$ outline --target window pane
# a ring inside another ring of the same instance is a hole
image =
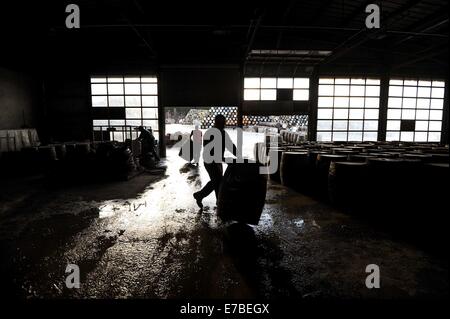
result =
[[[350,79],[346,78],[336,78],[335,80],[335,84],[350,84]]]
[[[275,89],[277,85],[276,78],[261,78],[261,88],[273,88]]]
[[[364,130],[375,131],[379,130],[378,129],[378,121],[374,121],[370,120],[372,121],[365,121],[364,124]]]
[[[142,120],[140,119],[135,119],[131,120],[127,119],[126,121],[126,125],[133,126],[138,126],[142,125]]]
[[[398,85],[402,86],[403,84],[403,80],[391,79],[389,84],[392,85]]]
[[[108,77],[108,83],[123,83],[123,77]]]
[[[348,141],[353,141],[355,142],[362,141],[362,139],[363,133],[361,132],[349,132],[348,135]]]
[[[417,95],[417,88],[415,87],[404,87],[403,96],[408,97],[416,97]]]
[[[317,123],[317,130],[330,130],[331,132],[332,126],[332,121],[326,120],[319,120]]]
[[[428,137],[428,141],[431,142],[440,142],[441,138],[441,133],[439,132],[429,132]]]
[[[107,93],[107,85],[105,84],[91,84],[91,93],[94,95],[106,95]]]
[[[415,110],[405,109],[403,110],[402,111],[402,119],[405,120],[414,120],[415,118]]]
[[[403,99],[403,103],[402,107],[405,108],[416,108],[416,99],[412,98],[405,98]]]
[[[145,107],[157,107],[158,105],[158,97],[156,96],[142,96],[142,106]]]
[[[428,134],[427,132],[415,132],[415,136],[414,138],[415,142],[427,142]]]
[[[432,94],[430,95],[434,98],[444,98],[445,90],[444,88],[437,88],[433,87],[432,90]]]
[[[152,130],[156,130],[160,129],[158,127],[158,121],[156,120],[150,120],[144,119],[143,122],[143,126],[145,126],[147,128],[152,128]]]
[[[293,79],[291,78],[278,78],[277,87],[278,88],[283,88],[292,89],[293,87]]]
[[[437,109],[441,110],[443,109],[443,105],[444,101],[443,99],[431,99],[430,108],[433,109]]]
[[[157,90],[157,84],[142,84],[141,86],[142,90],[142,94],[144,94],[157,95],[158,91]]]
[[[443,112],[438,110],[431,110],[430,113],[430,120],[442,120]]]
[[[347,131],[348,123],[348,121],[336,120],[334,121],[333,122],[333,130],[338,131]]]
[[[141,96],[126,96],[125,99],[125,104],[127,107],[132,106],[141,106]]]
[[[379,96],[380,94],[380,87],[378,86],[367,86],[366,89],[366,96]]]
[[[294,88],[304,88],[308,89],[309,87],[309,78],[294,78]]]
[[[414,140],[414,132],[400,132],[400,140],[406,142],[413,142]]]
[[[445,87],[445,82],[443,81],[433,81],[433,87]]]
[[[363,79],[352,78],[351,80],[351,84],[356,84],[365,85],[366,80],[362,78]]]
[[[331,109],[319,109],[318,112],[318,119],[332,119],[333,110]]]
[[[333,85],[319,85],[319,93],[317,93],[321,96],[333,96]]]
[[[125,83],[139,83],[140,81],[140,77],[125,77],[124,79]]]
[[[420,87],[418,88],[418,92],[417,96],[420,97],[430,97],[431,95],[431,88],[427,87]]]
[[[141,112],[141,108],[126,108],[126,118],[129,119],[140,119],[142,116]]]
[[[260,78],[244,78],[244,88],[260,88]]]
[[[318,107],[321,108],[329,108],[333,107],[333,97],[319,97],[318,100]]]
[[[416,119],[419,120],[428,120],[429,116],[429,111],[427,110],[417,110],[416,113]]]
[[[417,86],[418,82],[417,84],[417,80],[404,80],[404,85],[407,86]]]
[[[294,89],[293,92],[293,100],[301,101],[305,101],[309,100],[309,90],[305,89]]]
[[[351,121],[353,120],[349,121],[349,130],[354,131],[362,131],[363,129],[363,121]]]
[[[91,77],[91,83],[105,83],[106,81],[106,77]]]
[[[334,101],[334,107],[337,108],[348,108],[349,106],[349,98],[347,97],[336,97]]]
[[[107,105],[107,96],[92,96],[92,106],[95,107],[106,107]]]
[[[348,119],[348,110],[346,109],[335,109],[334,112],[334,118],[337,119]]]
[[[155,77],[141,77],[141,82],[144,83],[157,83],[157,78]]]
[[[390,86],[389,89],[389,96],[401,97],[402,96],[403,88],[400,86]]]
[[[337,96],[349,96],[349,86],[343,85],[335,85],[334,88],[334,95]]]
[[[379,110],[377,109],[366,109],[365,112],[365,119],[378,119],[379,115]]]
[[[399,131],[401,126],[401,122],[400,120],[396,121],[398,120],[388,120],[387,123],[387,130],[397,130]]]
[[[108,126],[109,124],[108,125],[108,120],[93,120],[93,125],[96,126]]]
[[[123,84],[108,84],[108,94],[112,94],[123,95],[124,93],[124,88]]]
[[[350,91],[350,95],[353,96],[364,96],[365,92],[365,87],[363,86],[356,85],[352,85]]]
[[[368,108],[379,108],[379,98],[366,98],[365,101],[365,107]]]
[[[333,141],[347,141],[347,132],[333,132]]]
[[[110,120],[110,125],[113,126],[121,126],[125,125],[125,120]]]
[[[136,94],[141,94],[140,87],[140,85],[138,84],[125,84],[125,94],[131,95]]]
[[[429,126],[429,131],[436,131],[440,132],[442,128],[442,122],[440,121],[430,121]]]
[[[376,133],[378,132],[364,132],[363,140],[366,141],[377,141],[378,134]]]
[[[350,109],[350,113],[349,118],[352,119],[363,119],[364,117],[364,109]]]
[[[143,118],[152,119],[158,118],[158,108],[143,108]]]
[[[419,86],[426,86],[431,87],[431,81],[427,81],[419,80],[418,83]]]
[[[109,102],[109,106],[112,107],[124,107],[124,97],[122,96],[109,96],[108,98]]]
[[[260,90],[256,89],[244,89],[244,100],[259,100],[259,96]]]
[[[319,78],[319,84],[334,84],[334,79],[332,78]]]
[[[380,85],[380,80],[378,79],[367,79],[366,82],[367,85]]]
[[[360,97],[354,97],[350,98],[350,107],[353,108],[364,108],[365,103],[365,99]]]
[[[401,108],[402,104],[402,98],[394,98],[390,97],[388,101],[388,108]]]
[[[428,131],[429,122],[427,121],[416,121],[416,125],[415,127],[416,131]]]
[[[317,132],[317,141],[320,141],[327,142],[331,141],[331,132]]]
[[[261,92],[261,100],[276,100],[276,89],[262,89]]]
[[[398,132],[387,132],[386,137],[386,141],[399,141],[400,133]]]
[[[391,109],[389,110],[388,111],[387,118],[390,119],[401,119],[401,110],[399,109]]]
[[[420,109],[429,109],[430,107],[430,99],[417,99],[417,108]]]

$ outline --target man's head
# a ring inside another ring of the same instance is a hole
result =
[[[221,115],[223,114],[219,114],[215,116],[214,127],[219,129],[223,129],[225,128],[226,120],[225,116]]]
[[[142,132],[144,130],[143,126],[139,126],[138,129],[138,131]]]

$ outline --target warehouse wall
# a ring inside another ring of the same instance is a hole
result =
[[[0,68],[0,129],[16,129],[24,127],[36,127],[38,120],[39,92],[39,82],[37,81],[31,76],[24,73],[2,68]]]

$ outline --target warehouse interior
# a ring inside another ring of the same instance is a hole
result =
[[[9,1],[0,3],[0,241],[2,296],[19,299],[224,299],[290,299],[301,300],[442,299],[448,297],[448,235],[446,224],[449,162],[448,2],[443,0],[401,0],[383,1],[347,0],[179,2],[77,0],[36,2],[31,4]],[[211,179],[202,160],[193,164],[182,155],[195,129],[205,134],[220,113],[226,117],[226,132],[241,149],[245,161],[224,162],[220,192],[204,197],[201,209],[193,196]],[[370,3],[380,8],[380,28],[368,28],[366,23]],[[77,4],[80,28],[67,26],[69,4]],[[151,152],[144,149],[138,127],[152,134]],[[66,282],[74,266],[79,272],[79,286]],[[370,269],[379,269],[376,279]]]

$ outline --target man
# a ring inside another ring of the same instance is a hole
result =
[[[234,145],[229,136],[225,131],[226,118],[220,114],[215,117],[215,122],[214,127],[207,130],[204,135],[203,142],[204,149],[203,156],[205,169],[208,173],[210,180],[200,191],[193,194],[198,206],[203,209],[202,199],[206,197],[213,191],[215,192],[217,200],[219,193],[219,188],[221,183],[223,172],[222,162],[224,159],[224,154],[226,146],[236,157],[237,151],[236,146]],[[220,133],[221,141],[214,141],[214,131]],[[220,154],[214,154],[214,150],[216,152],[220,142],[221,144]],[[208,153],[204,153],[209,149],[207,147],[210,143],[214,143],[208,147],[215,146]]]
[[[155,138],[153,135],[152,130],[150,127],[147,131],[143,126],[139,126],[138,129],[140,133],[138,140],[140,140],[142,144],[142,153],[145,154],[149,153],[151,154],[159,161],[160,159],[156,152],[155,147]]]

